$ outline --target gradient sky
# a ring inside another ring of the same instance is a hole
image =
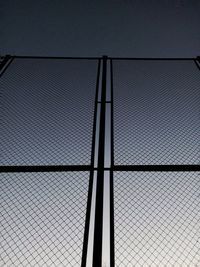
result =
[[[200,1],[198,0],[161,0],[107,0],[96,1],[88,0],[68,1],[60,0],[54,1],[46,0],[38,1],[40,0],[28,1],[22,0],[18,1],[14,0],[0,1],[0,54],[22,55],[53,56],[99,56],[106,54],[110,56],[123,57],[194,57],[200,54]],[[157,111],[160,106],[160,97],[162,99],[158,93],[159,106],[154,104],[155,108],[154,113],[152,117],[157,119],[162,117],[167,118],[170,126],[170,134],[165,134],[171,142],[171,147],[175,149],[178,147],[177,151],[181,150],[181,147],[177,140],[183,143],[184,139],[179,138],[180,134],[178,133],[183,133],[183,137],[187,135],[187,128],[182,126],[191,125],[192,136],[189,131],[188,137],[184,144],[187,143],[188,147],[184,146],[185,151],[192,150],[188,144],[190,140],[193,148],[194,146],[196,151],[196,137],[198,133],[198,130],[194,131],[199,125],[197,121],[197,112],[199,105],[199,99],[197,95],[200,81],[198,76],[199,72],[193,62],[187,63],[183,61],[182,65],[172,65],[165,64],[162,69],[167,76],[166,80],[172,84],[175,90],[174,95],[169,92],[169,87],[168,83],[162,85],[165,90],[161,91],[161,93],[165,93],[164,97],[168,97],[166,101],[174,113],[166,115],[166,111],[165,110],[161,115],[157,116]],[[128,112],[123,113],[128,119],[128,115],[133,118],[132,114],[136,114],[134,107],[140,108],[144,111],[139,113],[138,120],[144,122],[141,126],[141,133],[147,124],[146,116],[149,122],[150,120],[148,116],[149,112],[149,108],[153,102],[151,96],[152,92],[156,94],[159,86],[160,90],[161,81],[165,81],[161,73],[157,75],[157,71],[162,68],[157,65],[153,67],[153,64],[148,70],[148,64],[139,65],[138,61],[136,66],[130,64],[126,66],[126,63],[120,62],[120,65],[114,64],[114,76],[117,72],[117,66],[120,75],[114,77],[116,94],[114,99],[115,103],[120,104],[123,95],[135,100],[133,108],[132,106],[132,102],[128,105],[126,100],[124,97],[124,102],[126,102],[125,112],[127,106]],[[137,179],[129,186],[130,190],[127,194],[139,196],[134,208],[133,212],[142,204],[140,197],[144,195],[145,197],[144,201],[152,206],[148,220],[152,216],[157,217],[157,207],[163,209],[162,202],[158,199],[157,204],[149,201],[150,197],[154,197],[155,192],[157,193],[161,192],[166,194],[166,198],[164,198],[164,204],[177,203],[178,208],[172,211],[170,206],[167,211],[173,215],[168,217],[171,221],[165,228],[164,234],[166,234],[168,230],[167,226],[172,226],[176,225],[176,218],[175,213],[177,210],[180,214],[185,206],[186,208],[185,215],[185,223],[190,226],[195,225],[192,229],[196,229],[195,220],[197,216],[195,212],[197,204],[197,189],[196,185],[198,181],[197,177],[189,176],[181,177],[178,176],[177,180],[184,181],[185,178],[185,183],[180,190],[180,196],[176,189],[178,188],[177,183],[171,193],[170,188],[165,189],[165,182],[168,178],[170,187],[171,177],[164,175],[163,177],[155,174],[155,179],[151,174],[147,177],[137,173],[136,177],[141,185],[147,190],[137,192],[131,191],[137,183]],[[37,59],[35,65],[25,60],[26,61],[24,70],[33,72],[32,68],[35,68],[36,76],[32,77],[32,81],[27,74],[27,86],[23,75],[19,75],[20,72],[15,71],[19,77],[23,77],[23,82],[26,86],[21,86],[20,87],[21,79],[18,88],[24,89],[29,88],[29,92],[36,89],[34,88],[41,89],[36,85],[46,81],[46,88],[51,89],[48,83],[52,81],[49,77],[53,78],[55,85],[50,84],[56,88],[56,91],[52,90],[55,94],[51,100],[55,100],[57,95],[62,95],[62,88],[65,88],[65,83],[59,80],[61,75],[67,79],[65,72],[67,70],[66,65],[60,65],[58,64],[56,68],[57,72],[54,72],[55,61],[54,66],[50,65],[48,69],[44,64],[45,73],[47,72],[45,80],[43,72],[42,80],[38,80],[41,70],[37,66]],[[109,227],[107,227],[109,216],[109,210],[105,208],[108,201],[109,194],[108,190],[109,186],[108,177],[105,173],[104,217],[103,254],[103,262],[109,263],[109,250],[107,246],[109,243],[109,233]],[[120,210],[120,206],[117,202],[121,203],[126,207],[129,200],[124,193],[125,191],[119,182],[125,178],[116,173],[114,178],[116,182],[114,188],[117,198],[121,193],[124,197],[123,202],[119,199],[115,198],[116,207],[116,214],[118,214],[118,218],[122,217],[124,208]],[[126,159],[125,154],[131,159],[128,149],[125,152],[120,150],[120,146],[124,149],[126,146],[120,141],[122,140],[121,135],[124,134],[127,147],[129,140],[124,133],[130,133],[132,122],[130,119],[130,124],[128,124],[129,132],[124,126],[123,130],[115,128],[115,132],[120,134],[118,139],[119,145],[118,151],[119,159],[119,164],[121,164],[120,157],[124,160]],[[155,130],[153,127],[148,127],[148,136],[151,129],[153,134],[150,135],[153,140],[155,135],[156,142],[152,142],[154,146],[152,150],[154,153],[156,147],[153,143],[157,142],[159,146],[162,143],[167,144],[161,152],[166,152],[166,147],[170,147],[167,142],[162,141],[162,131],[159,138],[159,133],[157,129],[166,129],[163,127],[159,127],[165,123],[164,119],[159,121],[159,124]],[[16,94],[15,88],[17,79],[13,84],[11,77],[9,80],[9,75],[14,75],[7,71],[4,75],[2,81],[2,87],[4,89],[4,98],[6,94],[10,97],[10,90],[8,94],[7,88],[11,89],[13,85],[13,92]],[[133,227],[131,224],[124,225],[125,233],[119,228],[120,223],[116,224],[116,236],[119,237],[121,233],[129,236]],[[20,100],[17,102],[15,97],[6,103],[18,102],[16,106],[21,112],[25,110],[24,114],[31,114],[32,111],[27,112],[26,108],[31,110],[29,105],[22,107]],[[117,122],[117,111],[119,116],[122,106],[119,106],[119,110],[115,109],[115,127],[120,126],[120,120],[126,122],[122,115]],[[148,179],[151,178],[153,182],[158,180],[158,187],[155,182],[154,192],[149,190],[148,189]],[[176,118],[174,115],[178,109],[178,114],[184,115],[181,119],[181,128],[176,122]],[[196,239],[192,239],[190,233],[184,241],[187,246],[187,243],[192,246]],[[93,222],[92,220],[89,239],[89,248],[92,244]],[[13,114],[13,121],[15,122],[17,116],[13,104],[13,109],[8,110],[12,116]],[[189,207],[186,206],[187,203],[181,202],[183,194],[186,202],[186,197],[190,195]],[[72,83],[79,89],[74,80],[82,85],[83,87],[84,83],[75,77]],[[85,88],[91,89],[91,96],[95,81],[88,83],[92,86],[85,85]],[[159,81],[158,87],[154,86],[154,78],[150,88],[151,77],[155,77],[156,74],[156,83]],[[9,68],[10,71],[16,67],[18,67],[17,62],[21,60],[16,60]],[[8,187],[9,190],[5,192],[3,196],[5,199],[10,198],[10,188]],[[15,148],[7,137],[7,143],[4,140],[4,146],[10,143],[11,150]],[[192,163],[196,163],[196,153],[191,153]],[[146,100],[144,109],[140,100],[145,100],[145,96],[148,96],[147,100],[152,101],[151,103]],[[143,238],[150,246],[152,241],[151,237],[147,240],[147,235]],[[68,106],[63,105],[63,113],[58,114],[68,114],[67,111]],[[91,249],[88,254],[88,267],[91,263]],[[138,130],[138,134],[137,147],[138,145],[138,139],[143,141],[143,137]],[[173,199],[173,195],[177,195],[177,202],[171,202],[171,195]],[[132,88],[136,88],[136,86],[129,87],[131,83],[134,85],[132,78],[137,86],[136,90],[132,92]],[[134,160],[137,151],[139,156],[140,146],[138,150],[134,148]],[[138,96],[137,98],[127,94],[129,91]],[[77,91],[73,87],[71,91],[73,97]],[[177,262],[180,260],[177,255],[174,255],[174,261]],[[17,93],[18,100],[23,94],[22,91]],[[177,134],[178,138],[170,139],[171,131],[173,134],[173,138]],[[6,131],[8,128],[4,128],[4,136],[9,137]],[[197,254],[196,250],[193,250],[195,254],[192,259],[196,260]],[[148,86],[140,84],[144,81],[148,81]],[[46,100],[41,104],[46,106],[47,102],[45,97],[41,99]],[[124,176],[127,181],[131,180],[131,176]],[[57,188],[53,180],[52,182],[52,189]],[[140,234],[138,226],[138,235],[135,239],[140,241],[139,236]],[[178,86],[174,86],[177,84],[176,77],[179,77],[180,82],[179,82]],[[186,218],[187,212],[190,212],[190,220]],[[89,70],[84,68],[83,77],[88,77],[84,72]],[[127,70],[128,69],[131,76],[126,78]],[[46,108],[46,113],[49,109],[51,112],[51,105]],[[94,212],[94,200],[92,203],[92,212]],[[151,227],[156,229],[157,221]],[[143,222],[143,218],[142,217],[139,222],[141,226]],[[192,187],[191,196],[189,193],[190,185]],[[119,262],[121,256],[123,260],[123,255],[116,258]],[[134,118],[134,123],[138,122],[136,116]],[[130,254],[133,259],[136,252]],[[37,103],[39,107],[40,102],[38,100],[33,103]],[[90,110],[86,110],[86,116],[89,112],[92,114]],[[47,117],[44,116],[44,121],[48,122]],[[195,127],[193,127],[192,117],[194,119]],[[5,158],[10,159],[4,151]],[[72,76],[68,70],[68,77],[72,77]],[[68,94],[66,98],[61,98],[65,100],[69,98]],[[184,191],[185,184],[188,191]],[[189,82],[192,87],[186,86]],[[26,149],[31,152],[30,146]],[[54,121],[58,124],[56,116]],[[15,132],[10,130],[11,134],[15,134]],[[21,183],[19,178],[16,183]],[[54,128],[58,131],[58,125]],[[38,132],[35,140],[38,140]],[[126,83],[127,79],[129,82],[129,86]],[[153,100],[157,98],[152,95]],[[57,107],[54,102],[55,111]],[[25,128],[22,128],[22,135],[23,133]],[[163,215],[161,210],[159,216]],[[78,112],[72,115],[77,116]],[[16,126],[16,132],[19,133],[19,132]],[[147,154],[144,147],[145,153],[142,154],[146,155]],[[182,154],[179,155],[182,161]],[[179,236],[178,236],[175,241],[179,240]],[[96,74],[95,64],[94,66],[95,74]],[[131,136],[135,139],[135,134]],[[134,143],[132,138],[130,143]],[[106,155],[110,155],[108,150]],[[34,190],[30,193],[34,195]],[[170,156],[172,154],[170,150],[169,152]],[[19,208],[16,204],[16,210]],[[186,249],[183,245],[183,251]],[[193,92],[192,96],[188,95]],[[53,121],[52,115],[50,120]],[[65,128],[69,127],[68,123]],[[54,146],[58,145],[57,141]],[[118,81],[115,77],[119,77]],[[195,84],[191,84],[193,80]],[[45,91],[43,84],[43,92]],[[59,89],[55,86],[59,85]],[[184,92],[184,84],[186,88]],[[74,123],[74,119],[70,118]],[[37,147],[41,149],[41,145]],[[62,176],[58,179],[62,180]],[[26,194],[26,186],[24,191]],[[46,200],[45,198],[44,204],[46,204]],[[127,246],[131,247],[127,242]],[[116,256],[118,252],[116,248]],[[60,85],[57,80],[57,78],[60,82]],[[189,124],[188,123],[189,119],[191,119]],[[171,127],[176,124],[176,127]],[[189,157],[186,158],[189,162]],[[95,214],[92,214],[92,219]],[[52,73],[56,74],[54,77]],[[16,140],[17,133],[14,140]],[[44,189],[44,196],[46,193]],[[54,190],[56,195],[58,193]],[[7,230],[6,234],[10,232]],[[40,61],[40,67],[42,66]],[[135,71],[137,66],[137,72]],[[180,87],[182,91],[179,91]],[[27,100],[29,95],[27,94]],[[37,109],[37,115],[39,114]],[[72,142],[70,139],[68,142]],[[159,144],[158,140],[161,140]],[[141,147],[143,145],[141,141]],[[17,160],[21,160],[19,157]],[[184,164],[186,162],[180,162]],[[13,187],[15,189],[15,183]],[[174,145],[176,142],[177,146]],[[32,99],[30,99],[31,104]],[[29,204],[29,199],[27,201]]]
[[[31,1],[24,0],[18,1],[14,0],[0,1],[0,54],[31,55],[56,56],[100,56],[103,54],[107,54],[111,56],[128,57],[186,57],[195,56],[200,54],[200,0],[108,0],[94,1],[90,0],[80,1],[65,0],[53,1],[45,0],[41,1],[37,0]]]

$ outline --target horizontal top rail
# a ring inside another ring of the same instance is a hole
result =
[[[154,57],[150,58],[152,57],[129,57],[131,58],[125,57],[109,57],[109,59],[116,60],[159,60],[163,61],[166,60],[166,61],[170,60],[174,61],[172,60],[194,60],[198,59],[196,57],[192,58],[179,58],[175,57],[171,58],[170,56],[170,58],[164,57],[165,58],[161,58],[157,57],[159,58]]]
[[[167,60],[199,60],[199,56],[195,57],[111,57],[107,56],[106,55],[107,59],[116,60]],[[56,56],[39,56],[21,55],[7,55],[12,58],[25,59],[77,59],[82,60],[80,59],[91,60],[96,60],[101,59],[105,56],[93,57],[76,57],[70,56],[72,57]]]
[[[102,58],[100,57],[63,57],[59,56],[61,57],[57,56],[53,57],[54,56],[21,56],[13,55],[15,56],[10,56],[12,57],[20,59],[75,59],[82,60],[80,59],[87,60],[97,60]]]

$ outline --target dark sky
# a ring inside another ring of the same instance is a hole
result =
[[[129,57],[186,57],[195,56],[200,53],[200,0],[194,0],[105,0],[97,1],[87,0],[69,1],[63,0],[52,1],[48,0],[19,0],[0,1],[0,54],[6,54],[7,53],[19,55],[67,56],[98,56],[103,54],[107,54],[111,56]]]

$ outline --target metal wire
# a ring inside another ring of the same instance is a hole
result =
[[[199,112],[200,100],[199,96],[200,80],[200,75],[198,70],[193,61],[166,61],[150,61],[113,60],[114,98],[114,124],[115,164],[121,165],[154,164],[199,164],[199,147],[198,143],[199,137]]]
[[[200,185],[199,174],[194,172],[167,173],[161,172],[152,173],[144,172],[116,172],[114,175],[114,190],[115,224],[115,266],[125,267],[133,266],[137,267],[142,266],[165,266],[169,267],[180,266],[199,266],[200,258],[199,254],[198,235],[199,228],[198,223],[200,213],[198,208],[199,202],[199,187]]]
[[[67,173],[34,173],[0,174],[0,182],[1,192],[0,196],[1,208],[1,222],[0,245],[0,266],[7,266],[12,267],[17,266],[21,267],[34,266],[81,266],[81,261],[85,220],[88,185],[89,172],[69,172]]]
[[[63,59],[17,57],[0,78],[0,95],[1,99],[0,114],[0,151],[1,155],[0,164],[1,169],[0,178],[1,195],[0,267],[25,266],[81,266],[81,258],[94,250],[84,241],[85,251],[83,247],[83,236],[88,234],[90,218],[85,219],[87,202],[88,201],[87,211],[90,215],[90,206],[91,194],[88,194],[89,174],[86,170],[93,172],[91,157],[93,123],[96,119],[94,114],[95,91],[98,86],[96,79],[98,59]],[[111,78],[112,93],[108,103],[113,103],[114,95],[114,107],[109,114],[112,128],[112,152],[111,167],[97,166],[96,170],[103,173],[106,169],[111,171],[110,206],[111,226],[110,244],[103,244],[111,248],[111,263],[117,267],[144,266],[182,266],[197,267],[200,261],[198,250],[198,223],[199,177],[197,172],[182,172],[180,168],[195,166],[199,163],[199,99],[200,77],[199,70],[192,60],[149,60],[113,59],[113,74],[99,78],[108,86]],[[156,172],[143,172],[146,167],[168,166],[178,166],[179,172],[168,170],[168,172],[160,172],[158,167]],[[101,251],[98,244],[94,244],[96,256],[93,262],[101,263]],[[96,224],[98,228],[103,215],[99,215],[96,209]],[[108,125],[103,124],[101,135],[106,133]],[[103,164],[106,148],[100,158]],[[136,164],[139,171],[130,172]],[[98,186],[97,190],[101,196],[103,188]],[[113,207],[113,188],[114,190],[114,212]],[[128,166],[129,172],[123,172]],[[104,146],[104,140],[99,147]],[[117,173],[112,170],[122,170]],[[114,189],[111,183],[114,179]],[[104,108],[101,116],[105,115]]]
[[[0,150],[1,154],[0,165],[6,165],[86,165],[90,164],[91,153],[93,114],[96,83],[97,61],[81,60],[76,60],[24,59],[15,59],[7,71],[2,77],[0,81],[1,95],[1,123]]]

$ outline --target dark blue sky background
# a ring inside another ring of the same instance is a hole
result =
[[[19,55],[67,56],[99,56],[103,54],[107,54],[111,56],[144,57],[188,57],[200,54],[200,0],[194,0],[105,0],[97,1],[87,0],[69,1],[61,0],[54,1],[46,0],[36,0],[32,1],[22,0],[7,0],[0,2],[0,53],[3,54],[9,53]]]

